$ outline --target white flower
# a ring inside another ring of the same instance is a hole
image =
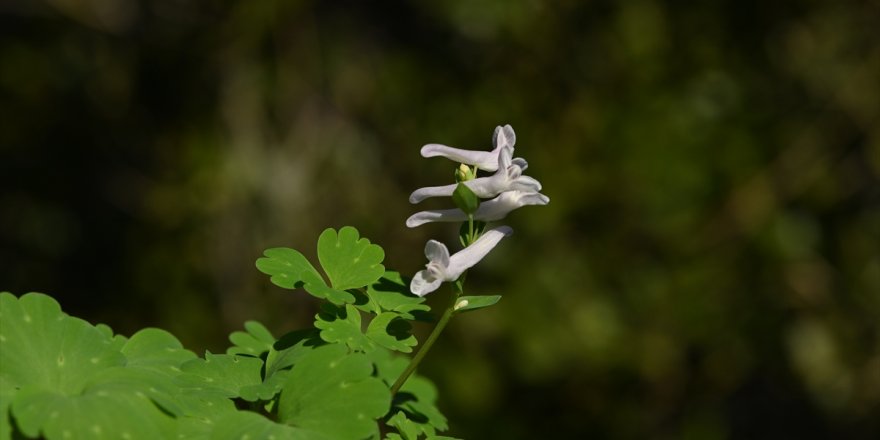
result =
[[[541,183],[532,177],[522,175],[522,171],[528,167],[527,162],[521,158],[512,159],[512,147],[501,148],[498,158],[497,171],[491,176],[478,178],[463,182],[470,189],[480,198],[491,198],[503,192],[513,190],[527,192],[537,192],[541,190]],[[418,203],[427,198],[452,195],[457,184],[441,186],[420,188],[412,193],[409,199],[410,203]]]
[[[493,135],[493,151],[479,151],[459,149],[439,144],[428,144],[422,147],[421,151],[421,155],[426,158],[435,157],[445,157],[454,161],[470,165],[474,165],[483,170],[493,172],[498,169],[498,157],[502,149],[509,147],[512,153],[516,138],[515,132],[509,124],[503,127],[497,126]]]
[[[537,192],[509,191],[502,193],[493,199],[482,203],[474,214],[474,219],[487,222],[503,219],[510,212],[523,206],[534,205],[545,205],[549,203],[549,197]],[[429,222],[463,222],[468,220],[467,215],[459,209],[449,209],[445,210],[431,210],[418,212],[407,219],[406,224],[409,228],[413,228]]]
[[[506,236],[512,234],[512,229],[506,226],[502,226],[487,231],[468,247],[450,256],[448,249],[444,244],[434,240],[429,240],[425,247],[425,254],[429,261],[425,269],[415,274],[410,287],[412,293],[419,296],[423,296],[435,290],[444,282],[452,282],[457,280],[465,271],[479,262]]]

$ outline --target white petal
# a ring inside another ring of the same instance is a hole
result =
[[[496,221],[504,218],[512,211],[526,205],[545,205],[550,200],[545,195],[538,193],[530,193],[519,191],[507,191],[495,198],[481,204],[475,214],[475,219],[483,221]]]
[[[541,190],[542,186],[539,181],[529,176],[522,175],[513,180],[509,182],[507,189],[525,192],[537,192]]]
[[[411,282],[410,291],[414,294],[421,297],[437,289],[442,284],[443,280],[434,278],[428,270],[421,270],[415,274]]]
[[[449,209],[447,210],[433,210],[417,212],[408,218],[406,222],[407,227],[414,228],[430,222],[453,222],[466,221],[467,217],[465,213],[458,209]]]
[[[434,240],[430,240],[426,243],[425,254],[429,261],[432,262],[437,263],[444,268],[448,267],[450,263],[450,255],[448,249],[444,244]]]
[[[489,198],[497,195],[506,189],[504,185],[506,180],[505,176],[500,176],[499,179],[498,174],[491,176],[478,178],[462,182],[480,198]],[[451,185],[419,188],[410,195],[409,199],[410,203],[416,204],[428,198],[435,197],[445,197],[452,196],[458,184],[449,184]]]
[[[435,157],[444,157],[454,161],[476,166],[483,170],[492,172],[497,170],[498,156],[498,150],[488,151],[479,151],[459,149],[439,144],[427,144],[421,148],[421,155],[426,158]]]
[[[494,132],[493,137],[493,146],[496,148],[503,148],[507,146],[513,147],[515,145],[516,137],[515,132],[509,124],[503,127],[497,126]]]
[[[504,147],[499,150],[498,161],[498,170],[504,170],[508,168],[512,163],[513,147]]]
[[[463,182],[466,186],[474,192],[474,194],[481,198],[489,198],[497,196],[500,193],[505,190],[505,178],[496,173],[495,175],[487,177],[479,178]]]
[[[536,193],[525,193],[520,196],[519,203],[521,206],[534,205],[547,205],[551,199],[549,197],[543,194],[535,192]]]
[[[454,191],[456,186],[454,183],[450,185],[440,186],[419,188],[410,195],[409,199],[410,203],[415,204],[420,202],[427,198],[436,197],[451,196]]]
[[[462,182],[479,197],[485,199],[491,198],[507,191],[538,192],[542,187],[539,181],[531,177],[522,175],[510,180],[507,174],[507,170],[502,170],[491,176],[478,178]],[[428,198],[435,197],[445,197],[452,196],[457,184],[449,184],[451,185],[420,188],[413,192],[409,198],[410,203],[416,204]]]
[[[473,266],[483,259],[500,241],[504,237],[512,234],[513,230],[507,226],[502,226],[487,231],[468,247],[458,252],[450,257],[450,263],[445,274],[446,279],[456,280],[466,270]]]

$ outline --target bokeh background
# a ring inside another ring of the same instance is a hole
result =
[[[265,247],[292,246],[313,257],[316,238],[324,228],[352,225],[387,250],[386,265],[410,274],[424,265],[423,246],[428,237],[454,243],[455,227],[435,224],[408,231],[402,222],[417,209],[406,202],[410,190],[450,182],[454,163],[419,158],[419,147],[430,142],[488,150],[494,126],[509,123],[517,130],[517,155],[530,160],[529,174],[541,180],[552,204],[518,210],[505,221],[517,231],[469,276],[468,293],[505,294],[499,306],[455,319],[421,371],[438,383],[453,435],[471,439],[598,438],[879,438],[880,422],[880,7],[875,1],[478,1],[407,2],[203,0],[8,0],[0,3],[0,290],[52,293],[68,312],[128,334],[148,325],[170,329],[192,350],[223,350],[227,333],[256,318],[278,334],[310,324],[315,308],[310,296],[278,289],[253,267]]]

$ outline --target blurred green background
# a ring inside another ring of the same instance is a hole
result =
[[[454,227],[441,224],[406,230],[407,195],[418,186],[449,184],[455,164],[421,157],[418,148],[428,142],[488,150],[494,126],[509,123],[517,130],[517,153],[531,162],[528,174],[541,180],[551,204],[518,210],[505,221],[517,231],[468,276],[468,293],[505,294],[499,306],[455,319],[421,370],[441,387],[441,406],[451,420],[451,434],[471,439],[598,438],[879,438],[880,422],[880,7],[876,1],[500,1],[411,2],[200,0],[6,0],[0,7],[0,290],[52,293],[68,312],[128,334],[147,325],[170,329],[191,349],[219,351],[245,319],[259,319],[277,334],[311,324],[314,299],[274,287],[253,265],[266,247],[294,246],[313,258],[316,238],[324,228],[352,225],[387,250],[386,265],[411,275],[424,264],[423,245],[431,237],[454,243]]]

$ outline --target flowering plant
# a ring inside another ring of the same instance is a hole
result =
[[[184,348],[172,334],[151,327],[126,337],[101,324],[96,326],[63,313],[58,303],[49,296],[31,292],[18,298],[4,291],[0,298],[0,440],[14,438],[176,438],[201,439],[282,438],[313,440],[340,439],[449,439],[437,434],[447,429],[447,421],[436,406],[437,392],[431,381],[413,374],[453,315],[494,305],[501,296],[462,296],[466,273],[513,231],[508,225],[487,229],[487,222],[500,220],[517,207],[548,204],[538,181],[521,173],[529,166],[522,158],[513,158],[515,135],[510,125],[495,129],[492,151],[469,151],[436,144],[423,146],[423,157],[444,157],[460,162],[455,184],[416,190],[409,199],[415,204],[427,197],[450,196],[458,208],[418,212],[405,222],[411,228],[433,222],[462,222],[460,238],[463,249],[453,254],[440,241],[428,240],[425,249],[428,265],[409,279],[383,266],[384,250],[351,227],[325,230],[317,240],[318,266],[292,248],[269,248],[255,264],[278,287],[306,292],[322,301],[313,327],[275,337],[261,323],[250,321],[229,336],[232,345],[222,354],[205,353],[203,358]],[[424,297],[446,282],[453,283],[452,298],[418,352],[410,359],[398,353],[411,353],[418,342],[410,330],[414,321],[434,321]],[[495,174],[480,177],[481,170]]]

